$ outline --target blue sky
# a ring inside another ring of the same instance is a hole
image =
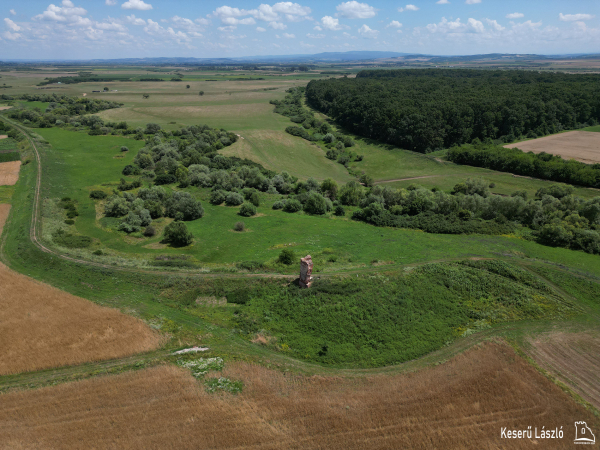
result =
[[[550,54],[573,53],[600,53],[600,0],[408,0],[414,3],[383,1],[316,1],[261,3],[252,1],[173,0],[61,0],[51,3],[47,0],[2,0],[0,6],[0,59],[75,59],[172,56],[213,57],[315,53],[327,51],[376,50],[445,55],[489,53],[527,53]]]

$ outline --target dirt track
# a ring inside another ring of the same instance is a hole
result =
[[[555,155],[559,155],[564,159],[574,159],[589,164],[600,163],[600,133],[596,132],[578,131],[573,131],[564,133],[548,136],[532,140],[506,145],[505,148],[518,148],[525,152],[539,153],[544,152]]]
[[[13,161],[9,162],[0,163],[0,186],[5,185],[15,185],[18,179],[21,163],[21,161]]]
[[[0,374],[6,374],[79,363],[96,360],[117,358],[157,348],[162,338],[141,321],[113,309],[101,307],[91,302],[64,292],[15,272],[0,263]],[[0,203],[0,235],[11,206]]]
[[[245,382],[244,392],[236,396],[208,394],[185,370],[167,366],[40,389],[4,394],[0,411],[0,440],[10,448],[41,448],[64,449],[110,448],[129,449],[152,448],[203,449],[343,449],[348,450],[418,448],[498,449],[567,448],[573,445],[573,420],[584,420],[596,431],[600,422],[504,344],[486,343],[457,356],[446,363],[411,374],[346,379],[337,377],[291,375],[263,367],[240,362],[227,364],[222,376]],[[525,429],[529,426],[550,429],[564,427],[564,440],[500,439],[501,427]]]

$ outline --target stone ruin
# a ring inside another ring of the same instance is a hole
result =
[[[299,284],[301,288],[309,288],[312,284],[313,279],[312,274],[313,265],[311,256],[307,255],[308,256],[301,258],[300,273],[300,277]]]

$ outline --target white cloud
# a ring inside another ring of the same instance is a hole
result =
[[[466,0],[465,3],[470,5],[473,4],[477,4],[481,3],[482,0]]]
[[[280,22],[277,22],[273,21],[268,24],[268,26],[274,29],[279,30],[285,30],[287,27],[288,26]]]
[[[110,6],[112,6],[116,4],[117,2],[117,0],[106,0],[105,3],[105,5]]]
[[[63,0],[60,7],[53,4],[49,5],[43,13],[35,16],[34,19],[38,20],[60,22],[73,24],[88,25],[92,24],[90,20],[82,17],[88,13],[84,8],[79,7],[75,7],[73,3],[69,0]]]
[[[559,15],[559,19],[562,21],[579,21],[590,20],[594,18],[596,16],[589,14],[569,14],[563,15],[561,12]]]
[[[506,28],[502,26],[495,20],[487,19],[487,18],[485,19],[489,26],[490,25],[494,30],[498,31],[501,31],[505,29]]]
[[[141,25],[146,25],[146,21],[140,18],[136,18],[135,15],[132,14],[131,16],[126,16],[126,20],[130,23],[134,25],[143,26]]]
[[[266,29],[261,27],[257,27],[256,30],[259,32],[264,32],[268,31]]]
[[[408,11],[416,11],[420,9],[416,6],[412,4],[409,4],[405,6],[405,10]]]
[[[153,9],[152,5],[146,3],[142,0],[129,0],[127,1],[121,5],[121,8],[126,9],[131,9],[143,11]]]
[[[323,16],[321,20],[322,27],[329,30],[335,31],[343,29],[343,28],[339,23],[339,19],[334,18],[330,16]]]
[[[17,33],[12,33],[8,31],[5,31],[2,36],[6,39],[11,40],[16,40],[20,38],[21,38],[21,34]]]
[[[365,24],[363,24],[358,30],[359,34],[366,38],[375,39],[377,38],[379,32],[376,30],[371,29],[370,27]]]
[[[467,23],[462,23],[459,17],[453,21],[448,21],[444,16],[439,24],[428,24],[426,28],[432,33],[443,33],[447,34],[464,33],[482,33],[485,29],[483,23],[477,20],[470,18],[468,19]]]
[[[9,10],[10,14],[12,15],[16,15],[16,11],[14,9],[10,9],[12,10]]]
[[[21,27],[14,22],[10,19],[9,18],[5,18],[4,21],[7,27],[11,30],[16,32],[21,30]]]
[[[172,27],[164,28],[162,27],[156,22],[151,19],[147,19],[147,27],[144,27],[144,31],[149,35],[159,37],[163,39],[167,39],[172,40],[178,43],[188,42],[191,39],[184,32],[180,31],[174,31]]]
[[[320,39],[325,37],[325,35],[323,34],[314,34],[308,33],[306,36],[313,39]]]
[[[95,28],[99,30],[125,32],[127,31],[127,28],[125,27],[118,21],[109,17],[108,19],[103,22],[95,22]]]
[[[451,3],[447,0],[440,0],[435,3],[437,4],[447,4]]]
[[[403,26],[402,23],[399,22],[394,20],[395,21],[390,22],[386,27],[387,28],[391,27],[395,28],[399,28]]]
[[[293,34],[283,33],[283,37],[288,38],[286,39],[291,39],[295,38],[295,35]]]
[[[511,19],[517,19],[525,17],[523,13],[514,12],[516,13],[511,13],[506,15],[506,18]]]
[[[210,16],[219,18],[224,25],[231,26],[256,24],[255,19],[275,24],[276,29],[284,29],[288,27],[281,23],[284,20],[295,22],[310,19],[309,14],[311,13],[311,9],[292,2],[280,2],[273,5],[262,4],[256,9],[246,10],[228,6],[223,6],[216,8]]]
[[[355,19],[365,19],[370,18],[375,16],[377,10],[373,7],[365,3],[360,3],[354,0],[339,4],[336,8],[339,15],[346,18]]]
[[[317,31],[322,31],[322,28],[318,25],[316,25],[313,29]]]

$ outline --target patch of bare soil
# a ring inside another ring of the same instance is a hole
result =
[[[539,448],[571,448],[574,436],[573,420],[584,420],[595,431],[600,421],[503,344],[488,343],[461,354],[441,365],[410,374],[348,378],[286,374],[260,366],[239,362],[229,364],[220,376],[244,380],[244,391],[237,396],[208,394],[185,370],[167,366],[29,391],[0,395],[0,440],[9,448],[41,448],[64,449],[110,448],[127,449],[154,448],[201,449],[427,449],[431,448],[490,449],[530,449],[537,444]],[[501,439],[501,428],[526,430],[529,425],[542,429],[564,428],[564,439]]]
[[[539,153],[544,152],[555,155],[559,155],[564,159],[574,159],[589,164],[600,163],[600,133],[584,131],[572,131],[568,132],[544,137],[527,141],[506,145],[505,148],[517,148],[525,152]]]
[[[588,332],[584,333],[574,333],[554,332],[538,336],[530,341],[532,347],[530,351],[531,355],[541,367],[547,370],[597,408],[600,409],[600,334]]]
[[[10,162],[6,162],[0,163],[0,186],[5,185],[13,185],[17,182],[21,165],[21,161],[12,161]]]
[[[161,344],[162,337],[138,319],[121,313],[117,310],[99,306],[91,302],[64,292],[15,272],[0,263],[0,375],[17,373],[91,361],[117,358],[157,348]],[[11,205],[0,204],[0,233]],[[87,284],[93,288],[93,279]]]
[[[8,136],[6,135],[0,135],[0,140],[8,138]],[[1,107],[0,110],[2,109]]]
[[[0,111],[5,110],[7,110],[13,107],[11,106],[0,106]]]

